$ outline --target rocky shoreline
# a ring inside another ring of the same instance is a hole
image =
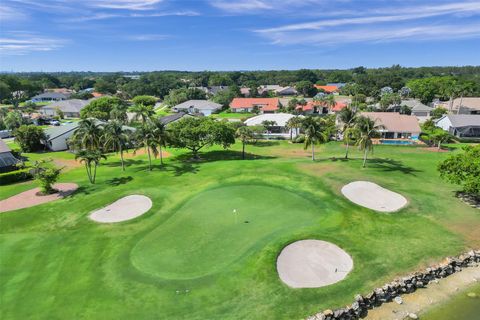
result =
[[[367,316],[369,310],[375,307],[378,307],[384,303],[394,301],[401,304],[403,299],[399,296],[415,292],[419,288],[423,288],[432,282],[438,282],[439,279],[445,278],[455,273],[460,272],[463,268],[480,266],[480,250],[472,250],[457,257],[452,257],[446,258],[444,262],[436,266],[427,268],[423,271],[414,273],[407,276],[399,278],[381,287],[377,288],[368,294],[363,296],[359,294],[355,296],[354,301],[350,306],[334,310],[325,310],[307,318],[307,320],[354,320],[363,318]],[[416,319],[416,314],[411,314],[411,319]]]

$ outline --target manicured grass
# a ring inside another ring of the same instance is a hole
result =
[[[97,185],[90,185],[82,167],[66,170],[61,181],[78,183],[81,187],[77,193],[66,199],[26,209],[0,214],[0,318],[5,319],[247,319],[299,319],[326,307],[339,307],[351,302],[355,293],[366,292],[398,275],[404,274],[447,255],[456,254],[466,248],[480,246],[480,214],[454,197],[455,187],[439,180],[436,164],[450,154],[427,151],[419,147],[378,146],[366,169],[361,169],[361,154],[352,148],[352,160],[343,161],[343,145],[334,142],[318,148],[318,162],[311,162],[301,145],[275,141],[262,142],[247,146],[248,160],[241,161],[240,144],[228,151],[212,148],[202,154],[203,161],[194,162],[181,150],[167,150],[173,154],[162,169],[156,159],[154,171],[148,172],[144,154],[127,160],[127,171],[120,171],[118,156],[113,155],[99,168]],[[334,285],[316,289],[290,289],[279,280],[275,267],[276,256],[287,243],[304,238],[322,239],[337,244],[353,257],[354,269],[345,280]],[[355,180],[370,180],[405,196],[410,201],[406,208],[395,214],[382,214],[354,205],[340,194],[341,185]],[[117,224],[96,224],[88,219],[88,213],[129,194],[145,194],[153,200],[153,209],[137,219]],[[1,186],[0,199],[24,190],[25,185]],[[45,157],[74,158],[70,153],[28,154],[32,158]],[[232,210],[237,209],[237,222]]]
[[[224,119],[246,119],[254,116],[257,114],[251,113],[245,113],[227,112],[223,112],[216,114],[212,114],[211,116],[215,118]]]

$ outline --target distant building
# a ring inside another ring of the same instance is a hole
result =
[[[30,101],[35,102],[49,102],[67,100],[71,94],[52,92],[46,92],[35,96],[30,99]]]
[[[335,86],[340,89],[344,87],[346,84],[347,83],[327,83],[327,86]]]
[[[178,121],[186,117],[192,117],[193,115],[188,114],[184,112],[179,112],[174,114],[166,116],[160,118],[160,122],[164,124],[165,125]]]
[[[322,91],[329,94],[338,94],[340,89],[338,86],[334,85],[324,85],[326,86],[321,85],[317,85],[315,84],[314,86],[317,90]]]
[[[480,97],[465,97],[461,98],[458,98],[454,99],[452,103],[451,112],[455,114],[480,114]]]
[[[7,145],[1,138],[0,140],[0,172],[7,172],[12,171],[16,169],[16,164],[20,162],[20,160],[14,157],[12,153],[11,154],[11,150]]]
[[[361,115],[368,117],[373,120],[374,120],[377,125],[381,125],[385,128],[379,130],[383,139],[418,139],[421,131],[417,118],[414,116],[408,115],[404,115],[399,113],[393,112],[362,112]]]
[[[225,91],[229,89],[229,86],[210,86],[206,87],[200,86],[202,87],[194,87],[197,89],[201,90],[210,96],[213,96],[222,91]]]
[[[263,85],[258,88],[258,93],[261,95],[265,93],[272,92],[273,92],[277,95],[281,96],[290,95],[295,95],[297,94],[297,90],[293,87],[289,86],[284,87],[279,85]]]
[[[305,114],[321,114],[336,113],[347,107],[347,102],[341,101],[336,101],[335,106],[331,107],[330,107],[326,105],[320,101],[310,101],[305,105],[297,105],[296,107],[296,111]]]
[[[435,122],[436,126],[439,127],[453,135],[460,138],[480,138],[480,114],[476,115],[458,114],[460,115],[452,114],[447,114],[442,117]]]
[[[257,109],[261,113],[274,113],[279,110],[280,103],[278,98],[234,98],[230,104],[230,108],[232,112],[251,112]]]
[[[205,100],[189,100],[173,107],[172,110],[176,112],[183,112],[191,114],[201,114],[205,116],[208,116],[217,111],[221,110],[222,105],[211,101]]]
[[[42,115],[49,116],[58,116],[58,110],[62,111],[66,118],[80,118],[80,112],[85,106],[89,104],[91,100],[71,99],[70,100],[66,100],[54,102],[40,108],[39,110]]]

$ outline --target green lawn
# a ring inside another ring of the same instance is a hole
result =
[[[351,302],[356,293],[365,293],[375,286],[446,256],[480,244],[480,214],[454,197],[455,187],[439,180],[436,164],[450,154],[427,151],[417,147],[378,146],[366,169],[361,169],[361,154],[352,150],[353,160],[342,161],[343,147],[335,142],[318,148],[318,161],[312,163],[301,145],[275,141],[262,141],[254,146],[247,146],[248,160],[241,161],[240,144],[228,151],[212,148],[202,154],[203,161],[194,162],[181,150],[172,150],[163,169],[156,159],[154,171],[148,172],[144,154],[127,160],[127,171],[121,172],[118,157],[113,155],[99,168],[97,185],[90,185],[82,167],[67,169],[62,176],[62,182],[77,182],[81,187],[72,197],[31,208],[0,214],[0,319],[300,319],[321,309],[339,307]],[[275,268],[276,256],[287,243],[304,238],[322,239],[339,245],[353,257],[354,269],[343,282],[319,289],[290,289],[279,280]],[[410,201],[406,208],[395,214],[381,214],[352,204],[341,195],[340,187],[353,180],[370,180],[405,196]],[[117,224],[101,225],[88,220],[88,213],[129,194],[145,194],[153,200],[153,209],[135,220]],[[35,186],[34,182],[0,187],[0,200]],[[65,161],[73,159],[73,154],[64,152],[27,155],[34,159],[52,157]],[[238,210],[236,219],[232,209]]]
[[[246,119],[254,116],[257,114],[252,113],[226,112],[222,112],[217,114],[212,114],[211,116],[215,118],[224,119]]]

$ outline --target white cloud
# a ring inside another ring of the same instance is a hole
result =
[[[145,34],[141,35],[135,35],[129,36],[128,35],[127,40],[140,41],[157,41],[164,40],[170,38],[170,36],[169,35],[161,34]]]
[[[271,4],[264,0],[248,0],[240,1],[218,0],[214,0],[209,3],[214,7],[230,12],[243,12],[246,10],[252,10],[269,9],[273,8]]]
[[[350,30],[310,32],[298,32],[293,34],[275,33],[268,35],[273,43],[285,45],[305,44],[314,45],[332,45],[350,43],[377,43],[409,40],[414,41],[443,40],[465,38],[473,38],[480,37],[480,24],[469,24],[457,25],[447,24],[439,26],[430,26],[398,27],[387,28],[369,27],[358,28]]]
[[[60,21],[75,22],[80,22],[89,21],[110,19],[121,18],[149,18],[171,16],[196,16],[201,15],[197,12],[193,11],[175,11],[171,12],[160,12],[138,13],[127,13],[123,14],[117,13],[99,13],[82,16],[70,18],[63,19]]]
[[[3,55],[22,55],[37,51],[51,51],[62,47],[66,41],[62,39],[49,38],[47,37],[32,34],[18,33],[14,33],[10,35],[0,38],[0,53]]]
[[[3,4],[0,7],[0,21],[11,21],[20,20],[26,18],[26,14],[23,12],[15,8],[7,6]]]
[[[162,0],[96,0],[94,1],[88,1],[87,4],[92,7],[111,9],[132,10],[150,10],[155,9],[156,5],[164,1]]]

